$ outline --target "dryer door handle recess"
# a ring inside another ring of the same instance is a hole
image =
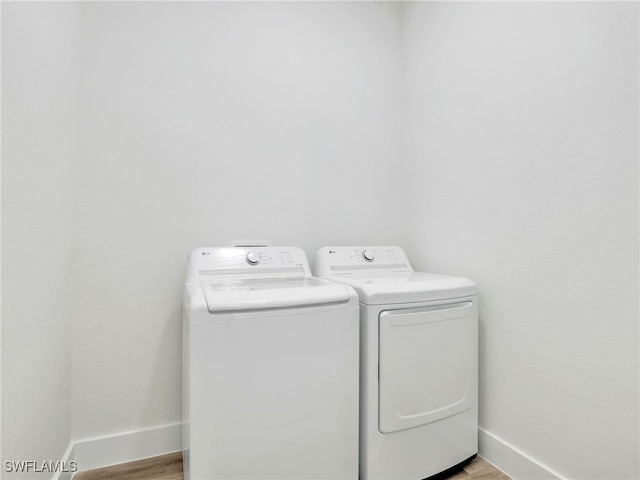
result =
[[[456,316],[467,317],[474,306],[471,301],[465,302],[434,306],[383,312],[390,321],[393,327],[398,327],[449,320],[456,318]]]

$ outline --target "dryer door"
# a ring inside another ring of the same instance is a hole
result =
[[[477,308],[475,302],[468,301],[456,303],[409,309],[382,311],[379,317],[379,429],[381,433],[389,433],[430,423],[461,412],[471,407],[473,403],[477,353]]]

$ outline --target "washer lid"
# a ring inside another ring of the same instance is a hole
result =
[[[275,309],[347,303],[350,298],[349,290],[343,286],[310,277],[253,278],[249,277],[215,277],[200,280],[209,313],[217,313]]]
[[[355,288],[362,303],[371,305],[416,302],[447,299],[476,295],[478,291],[477,286],[471,281],[462,277],[425,273],[412,271],[408,272],[368,273],[353,273],[327,277],[323,277],[330,280],[347,284]]]

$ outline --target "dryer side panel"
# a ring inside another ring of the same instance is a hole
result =
[[[471,301],[408,309],[381,311],[379,318],[379,431],[384,434],[408,429],[440,420],[467,410],[473,406],[475,401],[475,389],[477,329],[477,306]]]

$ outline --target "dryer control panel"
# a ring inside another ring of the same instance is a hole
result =
[[[232,275],[297,276],[310,276],[311,272],[304,251],[296,247],[259,246],[261,247],[223,247],[201,248],[192,251],[189,257],[187,267],[186,280],[205,276]]]
[[[370,272],[374,270],[411,272],[412,268],[402,248],[395,246],[358,246],[354,247],[323,247],[316,253],[316,276],[338,275],[344,273],[352,273],[364,270]]]

